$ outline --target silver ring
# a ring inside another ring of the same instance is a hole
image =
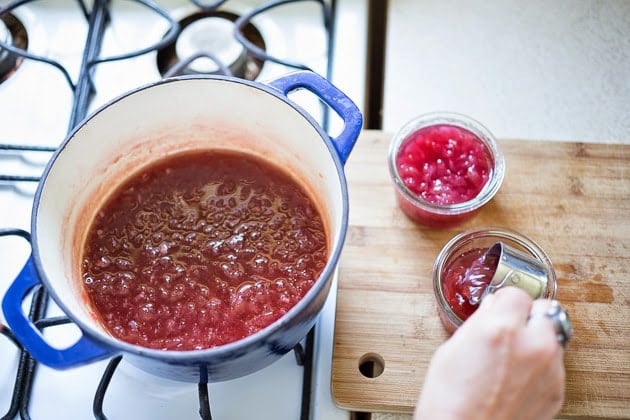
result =
[[[571,340],[574,334],[573,326],[567,313],[560,305],[558,301],[553,300],[550,307],[542,315],[548,317],[552,321],[556,335],[558,341],[562,347],[566,347],[567,343]]]

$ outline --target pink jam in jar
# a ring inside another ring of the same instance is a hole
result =
[[[498,190],[503,179],[504,165],[503,158],[492,135],[480,124],[464,116],[453,114],[428,114],[410,122],[395,136],[390,147],[390,171],[397,189],[397,197],[399,205],[407,216],[420,223],[432,228],[453,226],[464,222],[474,216],[484,204],[490,200]]]
[[[493,164],[491,154],[485,145],[475,134],[464,128],[452,125],[440,124],[439,125],[424,127],[412,134],[401,147],[397,155],[396,164],[398,172],[408,189],[426,201],[440,205],[445,205],[465,202],[477,196],[490,177]]]

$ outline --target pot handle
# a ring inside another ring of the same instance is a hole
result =
[[[76,343],[65,349],[58,349],[48,344],[40,330],[27,318],[22,309],[22,303],[31,289],[40,284],[40,281],[31,256],[5,294],[2,304],[4,314],[9,327],[22,346],[32,355],[35,360],[53,368],[62,369],[73,367],[112,356],[112,351],[99,344],[84,334]]]
[[[361,112],[351,99],[333,85],[326,79],[314,72],[308,71],[297,71],[269,82],[269,85],[279,90],[286,96],[291,91],[301,88],[305,88],[318,97],[335,111],[342,119],[344,123],[344,127],[341,133],[335,138],[330,138],[340,158],[342,163],[345,163],[356,142],[361,130],[363,121]]]

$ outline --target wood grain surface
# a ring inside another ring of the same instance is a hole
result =
[[[350,201],[350,224],[344,250],[339,263],[339,282],[332,370],[332,391],[335,402],[345,409],[364,412],[411,413],[432,353],[447,337],[438,319],[431,281],[432,265],[441,247],[458,232],[474,226],[507,227],[522,233],[542,246],[553,261],[558,279],[558,298],[571,315],[576,335],[566,351],[566,400],[560,415],[569,418],[630,418],[630,145],[616,145],[510,140],[498,141],[506,157],[506,177],[498,194],[471,222],[453,229],[433,230],[420,227],[405,217],[397,206],[387,168],[387,151],[391,134],[368,130],[363,132],[346,164]],[[373,366],[383,362],[384,370],[379,376],[361,374],[360,366]]]

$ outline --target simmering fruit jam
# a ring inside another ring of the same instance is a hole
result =
[[[465,128],[446,124],[439,124],[421,128],[410,135],[401,146],[398,152],[396,160],[396,167],[400,177],[409,190],[425,201],[440,205],[445,205],[465,202],[477,196],[489,179],[493,165],[492,157],[486,145],[473,133]]]
[[[475,248],[464,252],[456,257],[443,269],[441,286],[444,296],[449,306],[458,317],[463,321],[467,319],[477,308],[485,290],[490,283],[498,265],[498,255],[494,254],[486,255],[487,249]]]
[[[232,342],[252,334],[277,320],[298,302],[312,286],[322,271],[328,259],[327,238],[324,223],[314,203],[301,185],[283,171],[255,157],[234,152],[206,151],[173,156],[158,162],[126,181],[101,208],[92,224],[84,246],[82,261],[83,285],[99,319],[115,337],[127,342],[156,349],[173,350],[204,349]]]

